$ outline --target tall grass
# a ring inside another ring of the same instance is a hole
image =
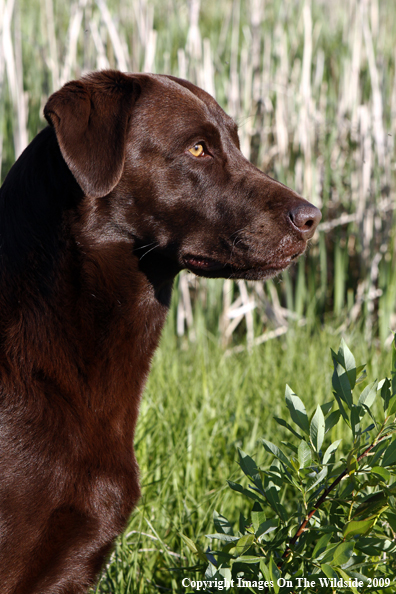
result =
[[[323,209],[324,220],[305,260],[285,275],[283,281],[252,287],[243,283],[224,283],[224,296],[213,303],[212,326],[221,328],[223,345],[246,334],[249,347],[288,330],[290,319],[331,315],[347,324],[363,323],[367,340],[378,334],[384,342],[396,325],[396,280],[391,264],[395,254],[394,224],[395,186],[396,86],[394,34],[396,27],[396,13],[393,0],[298,0],[221,0],[215,3],[204,0],[79,0],[64,4],[56,0],[0,0],[1,30],[0,57],[0,160],[3,176],[29,141],[44,124],[40,113],[48,95],[66,81],[90,70],[110,67],[134,71],[166,72],[185,77],[210,91],[239,124],[242,149],[246,156],[266,171],[292,187]],[[180,335],[192,327],[194,294],[207,292],[207,285],[181,276],[177,330]]]

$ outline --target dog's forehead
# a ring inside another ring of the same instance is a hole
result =
[[[170,124],[174,122],[191,126],[208,121],[228,131],[233,138],[237,137],[237,126],[233,119],[227,115],[211,95],[188,81],[166,75],[159,75],[149,74],[149,84],[143,86],[143,101],[149,113],[152,104],[156,103],[156,121],[162,118]]]

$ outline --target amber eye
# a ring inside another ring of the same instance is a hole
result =
[[[194,157],[200,157],[205,155],[204,148],[202,144],[197,144],[188,150]]]

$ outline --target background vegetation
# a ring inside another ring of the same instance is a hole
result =
[[[205,542],[204,534],[212,532],[212,512],[215,508],[231,518],[240,503],[225,488],[225,480],[239,473],[235,462],[237,445],[260,461],[261,450],[256,454],[256,439],[266,435],[278,444],[283,435],[271,415],[282,416],[284,387],[289,382],[312,408],[329,399],[331,360],[328,346],[336,348],[343,333],[359,361],[368,363],[372,379],[383,376],[389,367],[388,354],[379,354],[378,345],[390,345],[391,331],[396,329],[395,198],[396,73],[395,68],[396,7],[393,0],[194,0],[0,0],[0,163],[2,180],[22,149],[43,126],[42,109],[50,93],[66,81],[93,69],[112,67],[122,70],[164,72],[187,78],[208,90],[238,122],[243,153],[262,169],[292,187],[322,209],[324,217],[307,255],[280,279],[266,283],[199,281],[188,273],[179,277],[163,342],[157,354],[141,410],[136,446],[142,474],[143,497],[97,591],[106,592],[181,591],[181,575],[194,575],[193,569],[180,573],[180,568],[195,567],[196,560],[181,535]]]

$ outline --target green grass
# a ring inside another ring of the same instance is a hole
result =
[[[274,415],[285,418],[284,390],[287,382],[308,406],[308,414],[312,413],[318,404],[330,401],[332,368],[330,348],[337,349],[341,338],[325,326],[322,330],[295,327],[283,338],[237,355],[226,356],[219,346],[217,337],[209,334],[198,326],[196,344],[180,343],[175,337],[171,317],[165,330],[161,345],[154,359],[152,370],[142,402],[136,437],[136,451],[141,471],[142,498],[132,516],[125,536],[118,541],[110,563],[96,591],[124,594],[165,591],[184,592],[181,582],[183,577],[203,576],[202,566],[196,567],[199,560],[182,540],[181,533],[196,542],[205,550],[209,543],[204,534],[213,533],[212,515],[214,510],[234,518],[247,511],[238,496],[225,485],[228,478],[236,480],[242,475],[236,462],[238,446],[263,463],[266,455],[257,442],[263,436],[279,444],[283,437],[281,429],[273,420]],[[359,330],[345,337],[359,363],[368,362],[368,378],[383,377],[389,367],[390,355],[368,347]]]

